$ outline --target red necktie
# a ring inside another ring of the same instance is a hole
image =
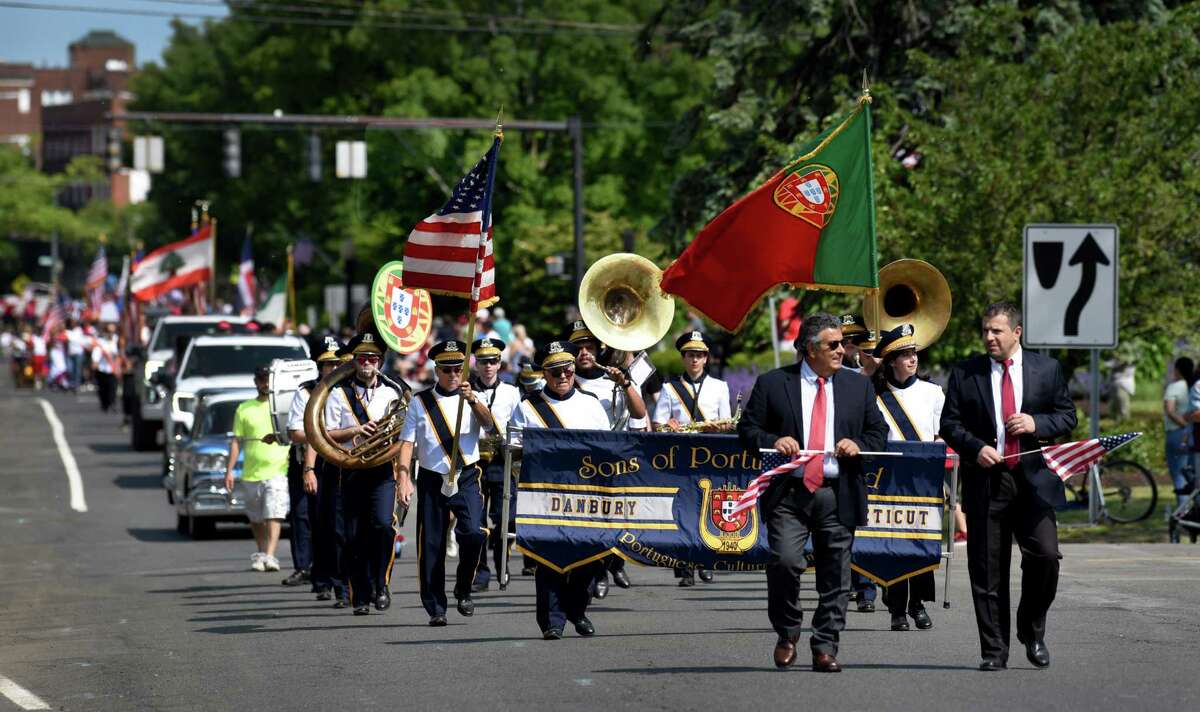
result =
[[[826,410],[826,397],[824,389],[825,379],[819,376],[816,380],[816,393],[813,404],[810,420],[810,429],[807,446],[808,450],[824,452],[827,414]],[[803,481],[808,491],[814,492],[823,484],[824,455],[818,455],[809,460],[805,465]]]
[[[1012,358],[1002,361],[1001,403],[1002,409],[1002,419],[1001,428],[1005,427],[1009,417],[1017,412],[1017,407],[1015,401],[1015,393],[1009,369],[1013,364]],[[1019,438],[1015,436],[1010,436],[1006,434],[1004,452],[1006,466],[1011,469],[1018,464],[1018,460],[1014,456],[1020,452]]]

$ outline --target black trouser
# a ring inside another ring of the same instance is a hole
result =
[[[312,521],[317,510],[316,495],[309,495],[304,491],[302,466],[303,447],[294,444],[289,454],[288,471],[289,512],[288,517],[293,566],[296,571],[311,570],[313,558],[313,530]]]
[[[605,568],[604,561],[598,561],[583,565],[564,574],[557,573],[544,565],[537,565],[535,572],[536,614],[537,624],[543,633],[552,628],[562,630],[567,622],[575,623],[585,616],[587,607],[591,599],[592,584]]]
[[[884,588],[883,599],[889,610],[894,615],[904,615],[910,610],[915,610],[923,607],[922,602],[935,600],[935,592],[936,586],[933,571],[928,571],[898,582]]]
[[[995,468],[964,480],[964,508],[970,535],[967,544],[969,574],[983,660],[1007,662],[1010,638],[1010,605],[1009,584],[1012,541],[1014,537],[1021,551],[1021,592],[1016,624],[1018,640],[1022,642],[1040,641],[1044,638],[1047,612],[1056,594],[1061,555],[1058,544],[1056,519],[1053,510],[1041,503],[1027,482],[1022,467],[1011,471]]]
[[[462,470],[457,480],[458,490],[450,499],[441,493],[443,475],[420,467],[417,485],[417,544],[420,598],[427,613],[431,616],[446,614],[445,570],[446,548],[449,531],[449,517],[452,512],[456,519],[454,531],[459,545],[459,557],[453,594],[456,599],[469,598],[472,584],[483,550],[487,530],[484,526],[483,499],[479,481],[480,468],[473,464]]]
[[[97,384],[97,389],[101,410],[107,412],[111,410],[115,402],[116,396],[116,387],[117,383],[115,374],[101,372],[97,370],[95,373]]]
[[[486,511],[491,524],[488,536],[487,547],[492,553],[495,570],[499,581],[502,563],[503,546],[511,546],[508,538],[500,534],[503,499],[503,459],[499,455],[484,468],[484,482],[483,491]],[[486,555],[480,557],[480,561],[474,582],[479,585],[487,585],[491,579],[491,573]],[[510,488],[510,499],[508,531],[515,532],[515,522],[517,489],[515,481]]]
[[[389,585],[395,549],[395,509],[396,483],[390,464],[380,467],[362,470],[344,470],[342,482],[343,505],[348,546],[346,552],[346,568],[350,585],[351,603],[356,607],[369,603]]]
[[[810,646],[814,653],[837,654],[840,631],[844,629],[846,612],[850,593],[850,564],[853,530],[839,522],[837,492],[833,486],[825,486],[810,494],[799,477],[791,477],[775,486],[787,488],[765,514],[771,554],[767,569],[769,620],[779,636],[795,640],[799,639],[803,614],[799,599],[801,576],[807,565],[804,549],[807,540],[812,536],[817,590],[819,601],[813,616]]]
[[[313,554],[311,575],[314,586],[319,590],[332,588],[337,599],[347,598],[347,592],[344,551],[347,539],[344,525],[341,486],[340,487],[341,471],[336,467],[329,465],[319,456],[315,467],[318,479],[317,504],[317,517],[310,517],[312,528]]]

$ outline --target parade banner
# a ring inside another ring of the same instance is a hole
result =
[[[766,530],[758,507],[732,514],[732,509],[749,483],[763,471],[759,453],[743,449],[736,435],[629,433],[530,428],[524,432],[516,517],[517,547],[528,557],[561,573],[612,554],[640,564],[665,567],[699,566],[718,571],[762,570],[769,559]],[[858,529],[854,551],[856,569],[881,583],[890,583],[937,567],[941,551],[941,487],[945,449],[941,443],[888,443],[905,456],[865,458],[870,524]]]

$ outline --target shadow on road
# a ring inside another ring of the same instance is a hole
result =
[[[162,489],[162,475],[156,472],[152,474],[142,475],[119,475],[113,479],[113,483],[118,487],[122,489]]]
[[[134,452],[127,443],[93,443],[88,446],[94,453],[109,454],[117,453],[122,454],[129,454]]]
[[[127,531],[130,535],[139,541],[144,542],[170,542],[189,541],[188,537],[179,533],[174,529],[163,528],[161,529],[139,528],[128,528]]]

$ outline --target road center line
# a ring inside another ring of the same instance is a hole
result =
[[[31,692],[8,678],[0,674],[0,694],[2,694],[18,706],[25,710],[47,710],[51,708],[48,704]]]
[[[54,440],[65,469],[69,483],[70,493],[70,508],[78,512],[87,512],[87,507],[82,480],[77,464],[66,440],[62,423],[56,414],[52,405],[46,400],[38,397],[38,401],[41,406],[49,423]]]

